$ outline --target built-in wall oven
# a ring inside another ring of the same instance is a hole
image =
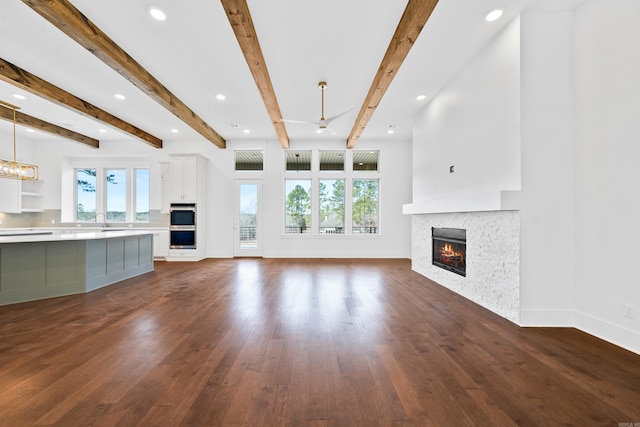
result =
[[[175,203],[170,205],[170,249],[196,249],[196,221],[197,215],[196,204]]]

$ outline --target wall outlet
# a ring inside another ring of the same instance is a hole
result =
[[[0,219],[0,225],[4,224],[3,223],[3,219]]]
[[[624,317],[626,317],[630,319],[633,319],[634,317],[634,307],[628,304],[624,304],[623,307],[623,313]]]
[[[51,224],[55,224],[55,219],[51,219]]]

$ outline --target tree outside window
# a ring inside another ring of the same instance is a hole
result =
[[[378,213],[379,205],[379,184],[378,180],[353,180],[353,193],[352,216],[352,232],[355,234],[374,234],[378,233],[379,223]]]
[[[76,221],[94,221],[96,214],[96,169],[76,169],[76,198],[77,202],[76,207]]]
[[[345,198],[345,179],[333,179],[331,180],[319,180],[319,195],[320,213],[319,217],[320,225],[319,232],[322,234],[331,233],[344,234]]]
[[[311,180],[286,180],[285,186],[286,196],[286,206],[285,233],[310,233],[311,227]]]

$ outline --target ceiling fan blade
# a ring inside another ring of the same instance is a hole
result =
[[[281,119],[282,122],[289,123],[294,123],[307,124],[311,124],[316,125],[319,123],[315,122],[307,121],[295,120],[285,119]]]
[[[336,131],[329,127],[326,128],[326,129],[331,135],[336,136],[338,135]]]
[[[345,111],[344,111],[337,115],[327,118],[326,121],[327,124],[336,119],[348,113],[354,109],[356,107],[352,107]]]

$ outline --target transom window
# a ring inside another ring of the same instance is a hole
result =
[[[235,171],[262,171],[264,166],[263,165],[263,151],[237,150],[235,153]]]
[[[304,171],[311,171],[311,165],[312,151],[301,151],[287,150],[286,153],[286,171],[293,171],[297,172]]]
[[[319,166],[320,171],[344,171],[344,157],[345,153],[343,149],[340,151],[320,151],[319,154],[320,159]]]
[[[353,159],[352,166],[354,171],[378,171],[378,151],[353,151]]]

